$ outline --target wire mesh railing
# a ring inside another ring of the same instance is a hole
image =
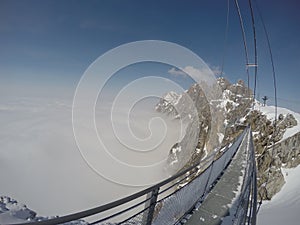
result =
[[[71,221],[75,221],[81,219],[85,219],[93,216],[93,221],[88,224],[110,225],[117,224],[131,225],[129,224],[161,225],[176,224],[184,218],[199,202],[203,201],[205,197],[220,177],[236,153],[242,141],[249,129],[245,129],[243,133],[237,137],[233,144],[219,151],[215,151],[207,157],[196,164],[155,185],[132,195],[108,204],[69,215],[58,217],[43,221],[24,223],[30,225],[50,225],[67,223]],[[254,191],[254,182],[256,186],[256,171],[255,166],[254,153],[249,154],[249,166],[247,179],[243,191],[243,196],[240,200],[243,204],[237,209],[236,218],[237,225],[241,219],[247,217],[247,222],[255,214],[256,210],[254,208],[248,211],[249,203],[254,203],[256,194]],[[98,217],[95,219],[95,214]]]

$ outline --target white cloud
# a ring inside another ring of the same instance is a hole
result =
[[[224,75],[224,71],[221,71],[221,68],[218,66],[212,66],[210,67],[213,73],[217,76],[221,76],[223,72]]]
[[[180,68],[178,69],[174,68],[174,67],[169,70],[168,73],[175,76],[189,76],[194,79],[198,83],[203,81],[207,82],[211,82],[215,74],[214,73],[209,67],[204,67],[200,69],[196,68],[192,66],[185,66],[184,68]]]
[[[213,75],[218,76],[220,76],[222,72],[219,66],[216,66],[204,67],[200,69],[196,68],[192,66],[184,66],[186,67],[182,68],[176,69],[178,68],[173,67],[169,70],[168,71],[169,74],[176,76],[184,76],[182,77],[191,76],[195,81],[204,80],[208,80],[203,78],[206,78]],[[223,73],[224,75],[224,72]]]
[[[202,78],[206,76],[211,75],[211,72],[214,72],[207,68],[198,69],[192,66],[185,66],[187,67],[176,69],[178,68],[174,68],[174,67],[169,70],[168,71],[169,74],[176,76],[186,76],[188,75],[195,79],[196,78]]]
[[[187,66],[183,68],[183,71],[188,74],[194,78],[201,78],[205,75],[206,77],[206,74],[210,71],[206,71],[205,69],[200,70],[196,68],[195,68],[192,66]]]
[[[181,70],[179,69],[177,69],[173,67],[174,68],[172,68],[169,70],[168,71],[169,74],[176,76],[186,76],[187,74]]]

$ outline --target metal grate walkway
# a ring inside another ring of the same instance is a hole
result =
[[[240,147],[232,161],[223,175],[207,196],[203,202],[199,207],[194,210],[192,215],[186,224],[189,225],[211,225],[226,224],[233,224],[233,218],[235,217],[237,205],[240,203],[239,199],[244,181],[244,178],[246,174],[248,156],[250,132],[245,136]]]

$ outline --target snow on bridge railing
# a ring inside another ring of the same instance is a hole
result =
[[[186,215],[192,211],[196,204],[200,204],[220,177],[231,161],[241,143],[250,128],[246,128],[241,135],[237,137],[235,141],[230,147],[226,147],[224,151],[220,151],[214,152],[207,157],[196,164],[153,186],[134,194],[116,201],[97,207],[80,212],[64,216],[54,218],[42,221],[23,223],[30,225],[50,225],[66,223],[69,224],[77,224],[69,222],[85,218],[89,218],[89,224],[113,225],[114,224],[143,224],[148,225],[152,224],[159,225],[171,225],[179,223]],[[248,197],[249,182],[253,186],[253,182],[250,182],[247,177],[245,188],[245,195],[241,201],[247,199],[247,203],[243,204],[243,207],[237,210],[236,218],[240,219],[240,215],[253,216],[256,209],[251,209],[249,213],[244,206],[256,201],[253,197],[250,201]],[[255,169],[251,168],[248,177],[256,178]],[[251,166],[255,168],[254,153],[250,153],[250,157],[252,162]]]

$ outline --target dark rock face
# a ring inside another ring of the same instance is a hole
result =
[[[278,115],[276,122],[270,120],[259,110],[253,110],[252,107],[254,103],[252,96],[252,91],[248,89],[243,81],[239,80],[236,84],[232,84],[224,78],[219,78],[218,83],[220,87],[222,95],[214,102],[208,101],[199,84],[194,84],[189,90],[181,95],[172,93],[172,98],[162,98],[157,107],[158,111],[172,115],[176,118],[187,118],[188,112],[181,109],[184,113],[178,113],[175,108],[182,107],[186,107],[186,96],[188,95],[193,102],[197,109],[200,131],[198,137],[198,143],[188,162],[185,166],[189,166],[198,161],[210,151],[212,150],[216,143],[221,144],[216,140],[219,135],[224,136],[222,146],[229,144],[240,134],[246,125],[251,125],[255,147],[258,173],[258,179],[259,197],[263,199],[271,199],[281,188],[285,183],[281,168],[286,167],[291,168],[300,164],[300,132],[293,136],[282,140],[287,129],[294,127],[298,123],[293,114],[288,113]],[[174,158],[178,159],[176,151],[179,147],[186,147],[189,137],[195,135],[187,133],[185,139],[180,143],[176,143],[173,150],[170,151],[170,163]],[[225,132],[222,134],[219,133],[221,126],[225,127]],[[218,113],[212,115],[212,110],[218,111]],[[170,107],[175,102],[177,107]],[[193,116],[189,118],[193,120]]]

